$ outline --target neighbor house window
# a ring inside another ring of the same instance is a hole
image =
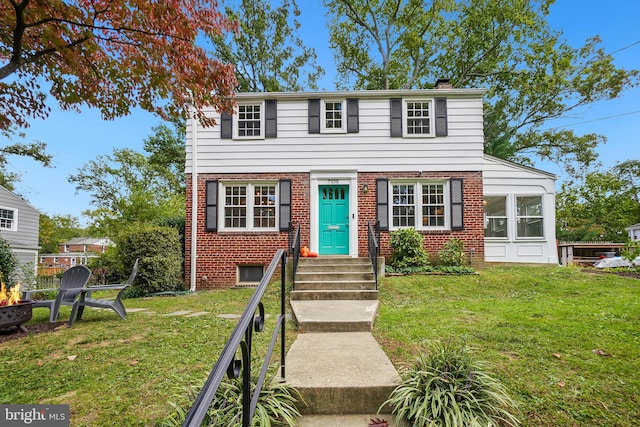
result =
[[[443,228],[447,226],[446,217],[448,200],[445,183],[421,182],[414,183],[393,183],[391,187],[392,193],[392,223],[394,228],[413,227],[420,229]]]
[[[508,217],[507,219],[506,196],[486,196],[484,200],[485,204],[484,210],[485,214],[485,237],[498,238],[504,238],[508,237],[507,233]]]
[[[345,110],[345,100],[339,100],[337,101],[323,101],[321,105],[322,107],[321,113],[322,117],[321,123],[322,127],[321,131],[324,133],[329,133],[336,132],[334,133],[346,132],[345,127],[346,123]]]
[[[16,213],[13,209],[0,208],[0,229],[9,230],[15,231],[17,229],[16,224]]]
[[[517,238],[528,238],[543,237],[543,221],[542,196],[518,196],[516,199],[516,220]]]
[[[238,138],[257,139],[264,138],[263,130],[264,126],[263,106],[261,102],[254,104],[239,104],[237,113],[234,117],[236,121],[234,128],[237,132],[236,137]]]
[[[404,106],[405,108],[405,136],[411,137],[412,136],[433,136],[433,100],[405,100]]]
[[[245,184],[224,184],[224,228],[229,229],[241,229],[272,230],[277,228],[276,207],[277,196],[276,191],[277,187],[275,183],[249,183]]]

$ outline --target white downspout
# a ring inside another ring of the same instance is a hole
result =
[[[198,122],[193,111],[191,111],[192,129],[191,135],[192,159],[191,163],[192,177],[192,194],[191,237],[191,257],[190,280],[190,291],[195,293],[196,287],[197,234],[197,224],[199,208],[198,205],[198,161]]]

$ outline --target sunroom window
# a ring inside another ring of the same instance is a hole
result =
[[[543,237],[543,221],[542,198],[541,196],[518,196],[516,199],[516,220],[517,238],[534,238]]]
[[[506,196],[486,196],[484,200],[485,204],[484,210],[485,212],[485,237],[496,238],[504,238],[508,237],[508,221],[506,203]]]

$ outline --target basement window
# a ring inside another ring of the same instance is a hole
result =
[[[238,284],[255,284],[259,283],[263,276],[264,270],[263,265],[238,265]]]

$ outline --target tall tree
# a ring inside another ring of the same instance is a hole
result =
[[[212,39],[215,55],[225,61],[236,65],[236,77],[238,81],[238,92],[259,92],[298,91],[306,88],[317,89],[317,80],[324,74],[324,70],[316,62],[315,49],[306,47],[297,34],[301,27],[297,17],[301,14],[295,0],[281,0],[279,6],[273,7],[274,1],[264,0],[237,0],[225,8],[225,15],[240,22],[240,30],[238,35],[226,34],[215,35]]]
[[[616,98],[623,91],[638,82],[638,71],[620,69],[614,65],[613,57],[605,53],[597,36],[587,41],[583,47],[575,48],[566,43],[560,32],[552,30],[546,20],[553,0],[430,0],[324,0],[330,15],[330,40],[335,52],[338,70],[342,77],[342,85],[362,89],[428,88],[440,77],[449,78],[454,87],[487,87],[486,103],[485,152],[510,160],[530,165],[532,156],[561,163],[572,173],[576,167],[588,166],[597,158],[594,148],[605,139],[597,134],[576,135],[573,131],[549,128],[549,120],[564,117],[582,107],[598,101]]]
[[[11,0],[0,2],[0,131],[12,126],[27,127],[30,119],[47,117],[49,110],[44,87],[63,109],[77,109],[82,105],[99,108],[105,120],[128,114],[136,105],[165,117],[186,111],[187,102],[196,108],[197,116],[204,124],[211,124],[212,119],[206,118],[200,107],[211,105],[218,109],[230,109],[235,80],[232,66],[210,56],[194,42],[200,34],[217,35],[237,30],[237,24],[227,19],[218,9],[216,1],[184,0],[149,1],[145,0],[72,0]]]
[[[16,134],[22,139],[24,134],[15,131],[15,126],[10,129],[0,131],[0,135],[8,139],[14,138],[14,141],[4,146],[0,146],[0,185],[10,190],[15,192],[15,183],[19,182],[22,175],[18,172],[13,172],[8,169],[8,165],[12,156],[28,157],[40,163],[47,168],[51,166],[52,156],[46,152],[46,144],[40,141],[28,142],[21,142],[15,141]]]
[[[583,178],[563,183],[561,190],[557,195],[557,210],[558,236],[559,240],[582,241],[600,240],[617,241],[624,241],[627,237],[624,228],[640,222],[640,160],[629,160],[616,165],[608,170],[588,173]]]
[[[144,154],[131,149],[114,149],[113,154],[100,156],[84,165],[73,175],[69,176],[69,181],[76,184],[76,191],[85,191],[91,195],[91,203],[95,208],[84,213],[92,222],[89,228],[93,233],[101,233],[114,238],[124,225],[134,223],[155,224],[168,218],[184,217],[185,190],[183,166],[185,145],[184,122],[176,122],[173,130],[164,125],[153,128],[154,134],[144,141]]]
[[[77,218],[70,215],[55,215],[51,217],[45,214],[41,214],[39,221],[39,244],[41,253],[58,253],[58,245],[74,237],[79,237],[83,236],[85,231],[81,226]]]

